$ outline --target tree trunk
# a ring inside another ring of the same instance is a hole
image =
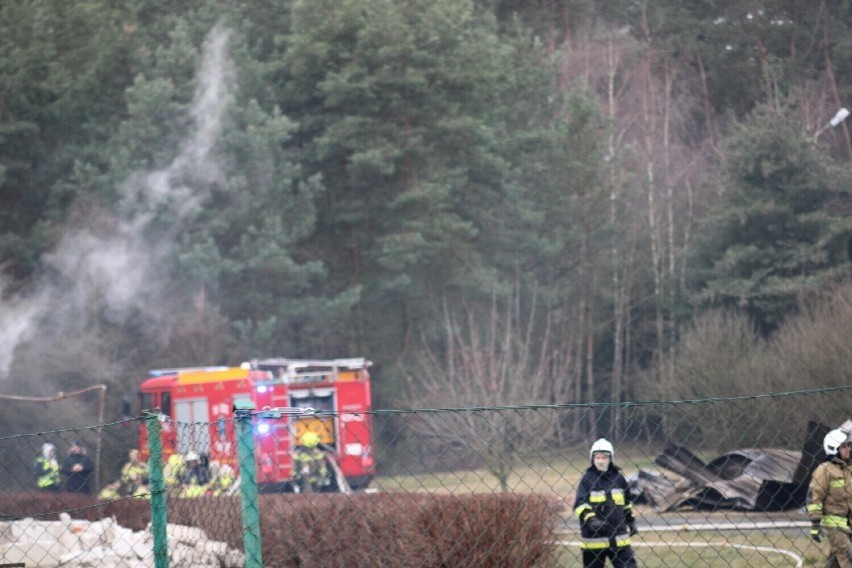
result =
[[[611,258],[613,305],[613,358],[611,376],[611,402],[621,402],[623,398],[622,386],[623,370],[623,348],[622,339],[625,322],[624,298],[622,293],[620,273],[623,267],[617,242],[614,238],[611,249]],[[615,80],[618,67],[618,60],[613,43],[613,35],[610,29],[607,46],[607,62],[608,66],[607,83],[607,110],[610,126],[607,141],[608,171],[610,190],[610,224],[614,229],[617,225],[618,219],[617,208],[620,198],[616,172],[617,167],[614,126],[616,122],[616,113]],[[620,415],[616,413],[612,434],[617,440],[621,432]]]

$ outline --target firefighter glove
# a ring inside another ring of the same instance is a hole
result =
[[[811,523],[810,536],[812,540],[818,543],[821,542],[821,538],[824,533],[819,521],[812,521]]]
[[[638,530],[636,526],[635,521],[631,521],[627,523],[627,524],[629,531],[629,536],[633,536],[637,534]]]

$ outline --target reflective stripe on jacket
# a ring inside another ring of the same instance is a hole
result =
[[[41,489],[45,488],[58,487],[61,483],[60,471],[58,462],[54,459],[48,459],[41,456],[36,459],[36,471],[37,487]]]
[[[211,484],[212,486],[212,495],[217,496],[226,493],[235,482],[235,477],[232,475],[225,475],[221,474],[215,478]]]
[[[294,453],[293,458],[294,478],[307,481],[312,484],[316,484],[325,479],[328,475],[328,471],[323,451],[317,448],[307,449],[298,448]]]
[[[809,487],[806,509],[811,521],[820,521],[823,526],[831,528],[849,528],[847,518],[852,510],[852,468],[837,457],[833,457],[820,464],[813,473]]]
[[[101,490],[98,495],[98,499],[106,501],[117,500],[121,498],[120,492],[117,488],[108,485]]]
[[[580,546],[582,549],[596,550],[611,548],[613,540],[609,538],[602,538],[591,537],[587,538],[582,538]],[[631,539],[626,536],[614,539],[615,546],[618,547],[629,546],[631,543]]]
[[[122,467],[120,478],[122,483],[122,493],[126,496],[135,496],[139,493],[147,493],[147,487],[143,492],[142,488],[146,484],[149,471],[147,465],[143,463],[137,464],[129,462]]]
[[[584,474],[578,487],[574,511],[581,523],[581,548],[596,549],[629,546],[629,542],[627,521],[632,519],[632,500],[627,481],[617,466],[611,465],[607,471],[600,472],[593,465]],[[593,515],[602,522],[602,527],[597,531],[592,531],[587,522],[586,521]]]

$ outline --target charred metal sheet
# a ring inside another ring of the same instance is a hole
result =
[[[731,508],[749,510],[781,509],[789,505],[790,496],[795,493],[797,484],[793,484],[793,475],[802,458],[802,452],[773,448],[764,449],[743,449],[718,457],[707,464],[708,469],[719,471],[719,480],[707,484],[706,489],[717,491],[726,502],[731,502]],[[761,495],[765,487],[769,487],[770,482],[774,488],[774,499],[767,499]],[[781,499],[784,503],[773,504],[776,499]],[[757,507],[760,500],[761,506]]]
[[[640,470],[637,474],[628,478],[631,491],[634,497],[634,502],[638,504],[650,504],[659,510],[670,510],[675,508],[687,497],[687,493],[693,485],[686,479],[673,480],[660,473]]]
[[[674,444],[667,445],[655,460],[656,464],[680,476],[681,480],[672,480],[661,474],[640,471],[635,483],[645,499],[659,511],[670,511],[684,506],[699,509],[716,509],[721,508],[770,511],[803,507],[810,476],[822,457],[822,439],[829,428],[818,423],[810,422],[802,452],[776,448],[752,448],[738,449],[705,463],[686,447]]]
[[[809,421],[807,427],[807,432],[802,451],[802,460],[796,470],[794,477],[794,482],[808,484],[812,474],[823,459],[824,459],[823,440],[831,428],[821,423],[814,421]]]
[[[685,478],[695,484],[699,484],[703,485],[714,481],[718,479],[718,475],[714,472],[708,469],[705,463],[692,452],[684,446],[669,443],[655,459],[656,464],[677,474]]]
[[[671,495],[665,499],[665,511],[687,504],[696,508],[728,508],[744,510],[755,510],[760,500],[762,510],[784,508],[789,500],[788,496],[795,493],[794,473],[801,460],[801,452],[772,448],[749,448],[737,450],[718,457],[705,464],[686,448],[670,444],[655,461],[659,465],[677,473],[691,482],[692,486],[682,493],[682,499],[673,502]],[[766,482],[771,482],[773,498],[760,497]],[[774,502],[780,499],[784,504]]]

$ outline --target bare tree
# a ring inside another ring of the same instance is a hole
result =
[[[713,310],[699,316],[685,329],[672,355],[673,381],[660,381],[659,377],[666,372],[660,368],[669,364],[661,359],[654,370],[643,374],[644,389],[649,398],[663,400],[679,399],[690,400],[721,396],[738,396],[750,394],[757,388],[765,392],[769,390],[757,380],[760,358],[765,346],[752,323],[745,314],[735,311]],[[699,417],[692,417],[693,409],[686,405],[666,414],[663,423],[664,433],[667,439],[677,439],[695,443],[719,443],[718,433],[733,430],[742,407],[721,404],[702,407]]]
[[[852,285],[848,282],[824,294],[801,302],[801,313],[787,319],[782,327],[772,338],[764,365],[766,375],[772,377],[775,382],[773,386],[778,390],[795,390],[805,388],[836,387],[849,384],[850,374],[852,367],[852,343],[848,340],[852,332]]]
[[[688,440],[706,445],[743,444],[737,438],[738,432],[752,443],[762,436],[771,442],[796,439],[802,425],[813,418],[812,411],[795,399],[777,398],[769,405],[750,395],[805,389],[845,386],[849,381],[849,369],[852,362],[852,344],[847,340],[852,331],[852,285],[844,284],[824,294],[802,302],[800,313],[787,319],[774,335],[765,340],[758,334],[753,323],[744,313],[730,310],[714,310],[704,313],[687,326],[672,354],[675,382],[668,384],[659,381],[660,369],[652,369],[641,376],[649,398],[691,400],[732,396],[741,400],[695,406],[682,405],[663,416],[666,437],[672,439]],[[753,415],[760,411],[763,428],[752,427]],[[845,419],[835,416],[822,419],[829,423]]]
[[[501,301],[494,294],[491,304],[483,312],[466,305],[456,314],[444,303],[442,316],[445,345],[440,349],[425,344],[420,354],[419,363],[407,377],[409,390],[416,399],[435,408],[453,409],[422,414],[414,427],[419,438],[436,448],[452,448],[455,454],[470,453],[482,461],[489,473],[496,477],[503,491],[509,490],[509,479],[521,454],[538,452],[554,434],[552,417],[549,411],[522,407],[548,401],[555,389],[564,388],[562,363],[558,355],[550,351],[550,324],[544,321],[543,329],[537,328],[535,294],[526,309],[517,290],[509,300]]]
[[[585,396],[576,400],[595,402],[606,392],[613,403],[631,398],[631,354],[636,351],[632,336],[649,346],[647,333],[652,333],[655,359],[664,360],[670,341],[677,337],[679,324],[675,316],[675,304],[685,284],[685,259],[695,217],[695,202],[701,203],[702,177],[707,175],[706,161],[712,141],[695,133],[708,126],[694,118],[701,112],[701,76],[690,68],[687,52],[672,52],[664,45],[658,45],[643,11],[643,38],[638,41],[617,29],[604,27],[586,30],[587,36],[563,46],[560,88],[567,89],[589,84],[597,95],[606,121],[605,153],[600,184],[608,197],[607,230],[592,236],[598,247],[591,256],[604,262],[593,268],[577,260],[578,282],[591,283],[596,295],[576,297],[580,313],[575,319],[582,328],[583,351],[577,353],[577,361],[589,362],[596,343],[608,344],[603,329],[609,331],[613,354],[609,385],[605,385],[606,373],[585,364],[582,368],[584,381],[577,390]],[[654,311],[653,329],[637,328],[633,311],[651,305]],[[617,437],[621,431],[618,415],[614,417],[609,435]],[[661,376],[671,382],[670,365]],[[582,255],[586,241],[576,247],[581,260]]]

